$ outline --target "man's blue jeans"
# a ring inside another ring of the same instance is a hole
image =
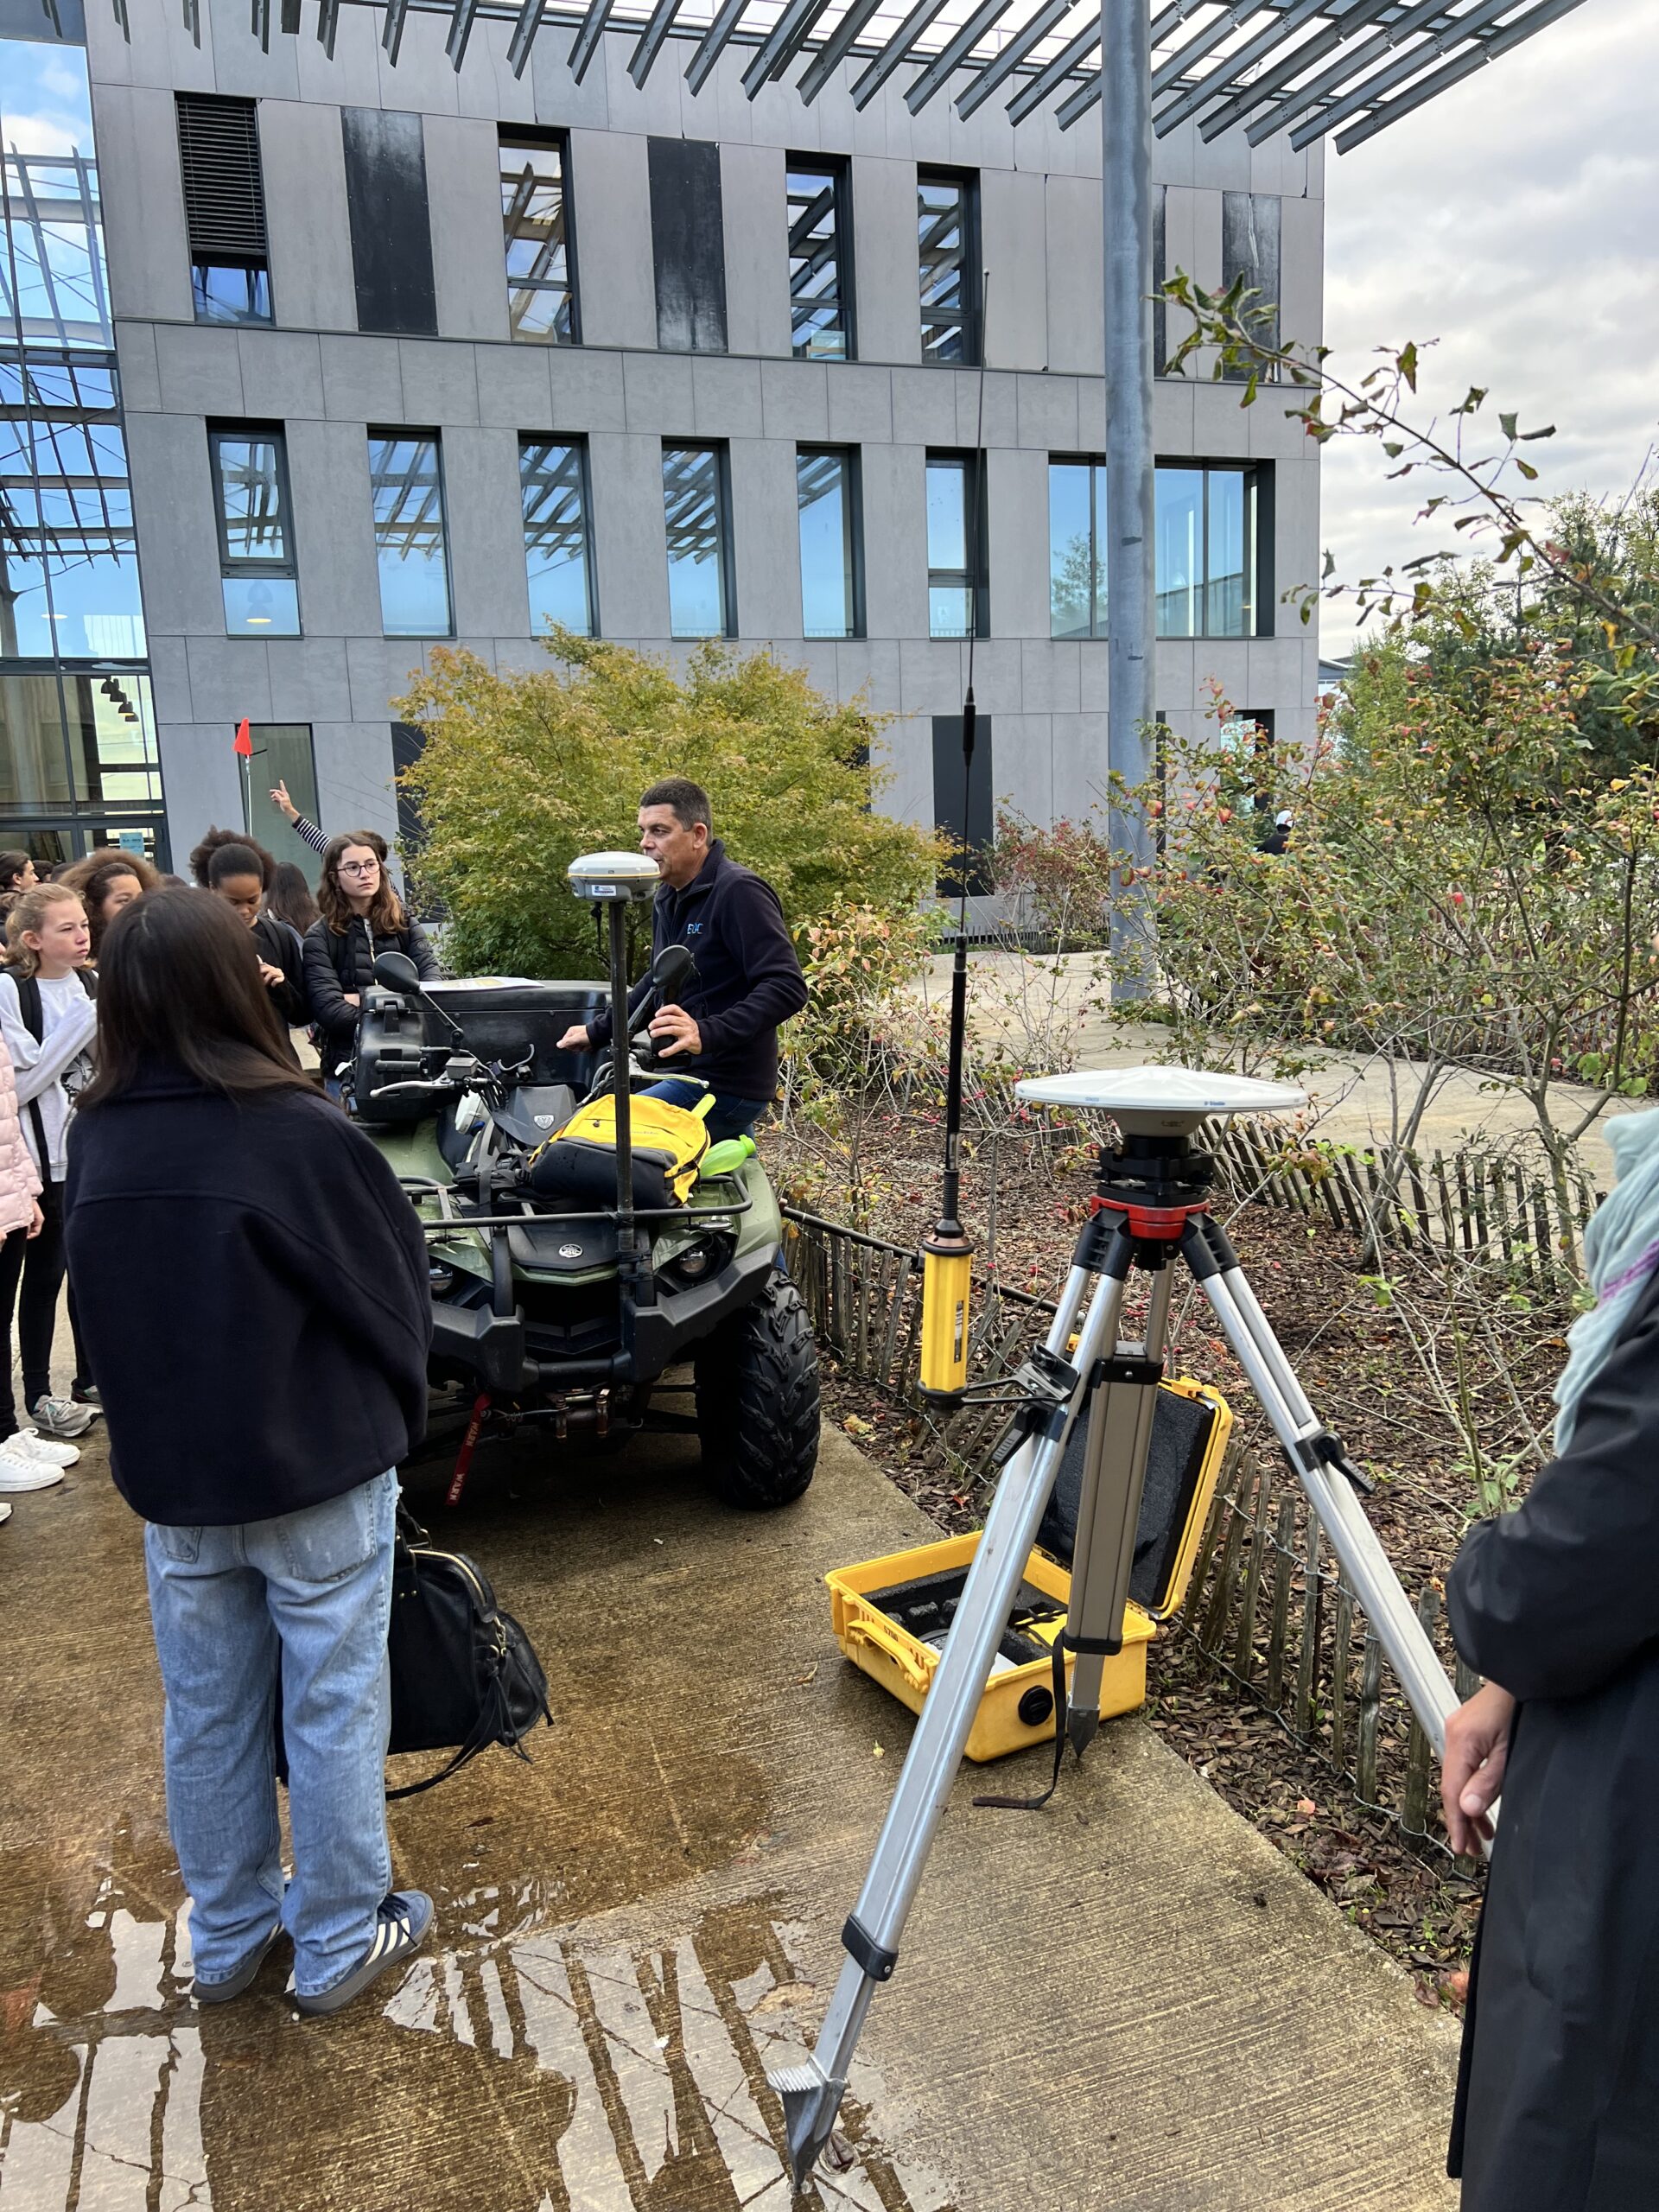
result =
[[[330,1501],[279,1518],[231,1527],[146,1526],[145,1544],[153,1627],[166,1697],[165,1762],[169,1828],[191,1904],[194,1969],[206,1982],[228,1979],[282,1918],[295,1945],[295,1987],[308,1997],[326,1990],[356,1966],[374,1939],[377,1910],[392,1886],[383,1773],[391,1718],[387,1652],[397,1485],[389,1471]],[[284,1890],[274,1764],[273,1707],[280,1669],[295,1872]]]
[[[769,1101],[749,1101],[717,1094],[706,1119],[710,1145],[751,1132],[755,1120],[765,1111]],[[693,1110],[705,1095],[705,1086],[699,1083],[668,1078],[650,1085],[642,1095],[658,1097]]]

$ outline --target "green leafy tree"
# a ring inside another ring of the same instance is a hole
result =
[[[441,900],[450,916],[449,958],[461,970],[584,976],[602,972],[592,916],[569,895],[563,873],[580,852],[634,846],[639,792],[664,774],[689,775],[711,792],[716,832],[733,855],[772,883],[795,932],[853,901],[887,912],[910,909],[931,886],[938,855],[932,836],[874,809],[885,779],[869,757],[881,723],[860,703],[836,704],[814,691],[804,674],[761,652],[745,658],[714,644],[697,649],[683,679],[664,663],[615,645],[552,632],[548,667],[502,676],[465,651],[441,651],[393,711],[424,731],[424,750],[402,781],[419,810],[423,834],[415,861],[422,890]]]

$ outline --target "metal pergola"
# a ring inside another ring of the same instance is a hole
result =
[[[458,71],[479,22],[512,22],[507,60],[521,76],[538,36],[570,36],[567,65],[580,83],[607,37],[631,41],[626,73],[641,88],[672,45],[695,95],[728,49],[743,60],[741,85],[750,101],[798,67],[794,89],[809,106],[845,65],[852,104],[861,111],[893,77],[913,115],[944,96],[963,119],[997,96],[1015,126],[1049,105],[1062,131],[1101,107],[1109,575],[1109,767],[1133,784],[1147,775],[1155,642],[1152,141],[1190,123],[1205,142],[1238,132],[1252,147],[1284,133],[1297,151],[1333,135],[1338,151],[1348,152],[1571,13],[1584,0],[383,0],[382,45],[395,64],[411,10],[447,22],[447,54]],[[342,0],[317,0],[315,35],[332,56]],[[303,0],[275,0],[277,29],[288,35],[302,31]],[[269,48],[274,0],[251,0],[254,32]],[[1145,830],[1120,817],[1113,825],[1119,843],[1142,849]],[[200,38],[199,0],[181,0],[187,29]],[[124,30],[128,0],[111,0]]]

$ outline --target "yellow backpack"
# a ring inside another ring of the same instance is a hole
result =
[[[648,1209],[683,1204],[696,1179],[698,1166],[709,1146],[705,1120],[713,1105],[713,1093],[705,1093],[695,1108],[687,1109],[661,1098],[637,1093],[632,1097],[630,1118],[635,1205]],[[614,1201],[616,1188],[616,1124],[614,1096],[608,1093],[588,1103],[531,1157],[528,1179],[537,1194],[603,1205]]]

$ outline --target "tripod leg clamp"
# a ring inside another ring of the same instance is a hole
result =
[[[841,1933],[843,1948],[865,1974],[876,1982],[885,1982],[891,1978],[896,1967],[898,1954],[876,1942],[862,1927],[855,1915],[849,1915]]]

